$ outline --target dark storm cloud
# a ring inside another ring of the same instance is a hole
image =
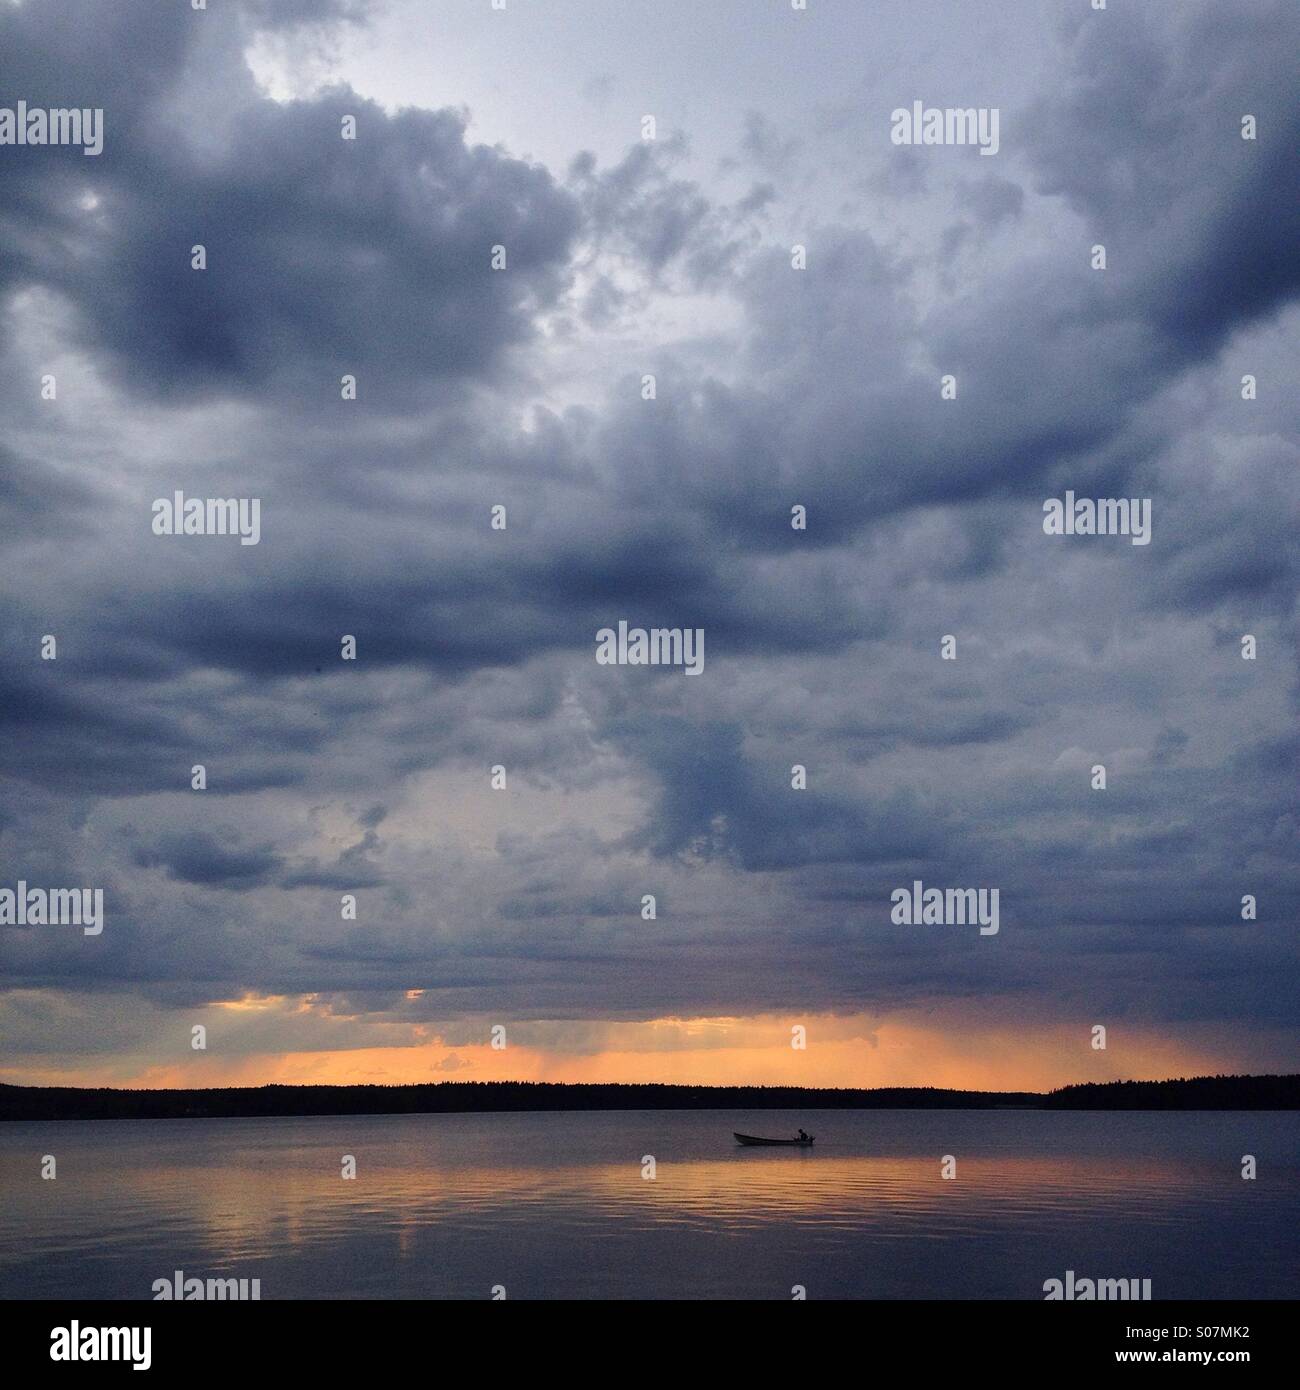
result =
[[[746,758],[741,727],[656,718],[641,712],[636,719],[618,722],[606,733],[655,773],[662,793],[644,833],[649,850],[658,856],[690,851],[694,856],[733,855],[746,870],[766,870],[845,861],[867,863],[925,853],[938,829],[904,792],[875,807],[814,792],[790,795],[790,768],[756,768]]]
[[[1222,51],[1215,44],[1222,25],[1212,11],[1198,11],[1173,38],[1138,12],[1125,12],[1116,31],[1078,18],[1061,85],[1017,120],[1042,192],[1064,196],[1087,220],[1078,244],[1032,253],[917,318],[909,302],[909,265],[865,232],[829,227],[811,242],[807,271],[793,274],[783,249],[752,259],[739,286],[751,328],[744,384],[662,392],[652,424],[628,407],[607,440],[609,456],[628,460],[628,482],[638,503],[669,490],[751,544],[802,545],[777,519],[772,482],[797,473],[802,499],[820,507],[819,539],[837,538],[898,507],[1075,486],[1125,487],[1144,459],[1123,441],[1133,415],[1191,363],[1205,360],[1233,329],[1292,300],[1297,286],[1300,205],[1286,196],[1300,118],[1286,69],[1298,22],[1289,6],[1261,5],[1260,24],[1234,27]],[[1023,190],[1013,180],[987,176],[966,195],[977,220],[993,229],[1023,208]],[[1111,263],[1103,274],[1087,268],[1092,241],[1107,243]],[[1240,118],[1253,110],[1268,138],[1242,141]],[[938,405],[939,374],[957,376],[958,400]],[[1265,56],[1255,50],[1261,31],[1275,40]]]
[[[1300,122],[1292,77],[1298,13],[1286,0],[1261,0],[1230,25],[1215,6],[1192,7],[1184,18],[1121,9],[1105,32],[1073,15],[1070,60],[1062,86],[1036,103],[1027,116],[1037,133],[1032,149],[1043,191],[1063,195],[1086,217],[1098,240],[1114,248],[1111,261],[1128,303],[1143,307],[1174,356],[1201,356],[1217,348],[1226,333],[1294,296],[1300,285],[1300,202],[1292,195]],[[1256,117],[1258,139],[1242,140],[1242,117]]]
[[[143,992],[168,1007],[255,991],[326,994],[364,1014],[417,987],[428,1019],[491,1007],[511,1016],[881,1007],[992,995],[1177,1019],[1294,1020],[1293,949],[1272,925],[1241,948],[1240,895],[1256,893],[1268,924],[1295,921],[1294,676],[1288,649],[1296,565],[1293,220],[1281,173],[1294,153],[1293,12],[1265,2],[1227,30],[1212,6],[1160,17],[1116,8],[1043,59],[1042,96],[1007,123],[1005,177],[894,150],[892,178],[920,197],[953,191],[947,264],[881,225],[809,217],[805,272],[776,233],[785,185],[816,158],[808,142],[751,119],[744,143],[774,184],[734,205],[684,173],[686,153],[666,137],[605,168],[584,155],[564,177],[468,142],[460,114],[383,108],[340,87],[280,105],[258,92],[240,54],[260,23],[298,24],[316,11],[296,3],[195,16],[178,5],[25,6],[0,10],[7,94],[106,106],[106,154],[0,150],[5,444],[0,509],[21,561],[8,574],[0,716],[8,742],[4,861],[31,877],[105,884],[111,923],[94,949],[44,932],[13,932],[9,978],[27,987]],[[891,928],[887,895],[910,880],[1002,886],[1004,929],[995,943]],[[705,627],[705,674],[596,668],[595,629],[618,621]],[[1041,500],[1064,491],[1155,499],[1153,545],[1042,535]],[[263,499],[260,545],[150,535],[149,503],[171,492]],[[585,340],[582,405],[536,404]],[[48,358],[74,349],[55,405],[32,398]],[[356,405],[337,400],[342,371],[361,376]],[[1248,370],[1267,388],[1250,404],[1236,390]],[[36,659],[43,633],[59,634],[58,662]],[[1259,115],[1260,142],[1240,141],[1242,112]],[[1259,661],[1240,660],[1241,633],[1260,636]],[[338,140],[342,113],[358,115],[359,141]],[[192,243],[209,246],[209,271],[189,271]],[[1109,246],[1105,273],[1087,268],[1093,241]],[[487,788],[495,764],[510,769],[509,794]],[[1105,794],[1087,784],[1094,762],[1111,769]],[[189,791],[192,764],[208,766],[208,792]],[[342,893],[360,896],[360,920],[341,918]],[[357,635],[358,662],[340,661],[341,635]],[[487,527],[496,502],[509,506],[508,531]],[[653,929],[639,915],[644,893],[660,901]],[[487,269],[499,241],[511,269]]]
[[[358,395],[397,411],[412,406],[411,393],[443,379],[480,376],[507,346],[527,339],[535,310],[553,302],[562,285],[578,211],[545,170],[466,143],[463,117],[451,112],[402,111],[393,116],[344,88],[280,105],[250,90],[236,50],[225,52],[235,99],[220,113],[178,97],[171,84],[185,83],[189,64],[212,56],[213,34],[237,19],[189,14],[179,6],[155,28],[155,6],[140,1],[108,21],[117,40],[149,61],[142,90],[124,89],[104,71],[124,66],[114,45],[29,48],[29,31],[42,23],[34,7],[7,8],[0,17],[0,47],[26,55],[5,78],[33,102],[45,92],[50,70],[62,72],[63,100],[104,105],[107,133],[103,155],[72,168],[60,149],[33,161],[0,227],[15,252],[5,274],[11,288],[45,286],[72,301],[87,339],[141,393],[266,393],[316,407],[339,402],[341,375],[358,376]],[[191,268],[191,247],[206,247],[207,269]],[[492,250],[505,247],[507,271],[492,270]],[[356,122],[356,140],[341,138],[344,117]],[[78,201],[83,189],[99,200],[92,210]]]
[[[206,833],[182,832],[163,835],[153,844],[136,847],[133,857],[134,863],[145,868],[162,867],[170,878],[187,883],[246,891],[269,882],[280,865],[280,859],[270,846],[242,847]]]

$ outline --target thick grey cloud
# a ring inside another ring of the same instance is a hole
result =
[[[1227,24],[1213,7],[1197,6],[1182,15],[1121,11],[1104,30],[1071,17],[1071,46],[1065,84],[1033,105],[1027,117],[1041,133],[1034,147],[1042,191],[1063,195],[1114,248],[1121,293],[1151,316],[1171,354],[1202,354],[1217,348],[1226,333],[1295,295],[1300,283],[1295,247],[1300,234],[1300,208],[1290,195],[1300,123],[1293,87],[1284,77],[1296,36],[1296,11],[1282,0],[1265,0],[1244,10],[1239,24]],[[1255,118],[1259,138],[1242,140],[1242,120]]]
[[[10,879],[104,885],[110,924],[100,939],[5,929],[9,985],[79,995],[144,994],[163,1010],[254,992],[321,995],[393,1031],[483,1013],[526,1019],[900,1007],[1011,997],[1026,1017],[1108,1009],[1149,1025],[1294,1026],[1295,817],[1296,355],[1294,160],[1294,10],[1262,0],[1226,31],[1212,6],[1072,17],[1006,107],[1003,154],[893,149],[880,119],[855,134],[874,206],[811,198],[839,157],[825,113],[803,131],[737,112],[737,150],[710,182],[671,133],[607,165],[581,149],[562,173],[471,142],[463,111],[389,108],[341,83],[276,102],[244,66],[247,46],[270,24],[291,48],[358,32],[362,11],[263,5],[204,15],[140,4],[5,7],[6,95],[106,106],[105,155],[0,148],[1,511],[12,552],[0,669],[0,722],[9,745],[0,843]],[[1004,928],[990,941],[892,927],[888,893],[911,879],[1001,886]],[[706,629],[705,674],[596,667],[594,633],[616,620]],[[1043,535],[1041,501],[1065,491],[1153,498],[1153,542]],[[151,535],[150,505],[174,491],[262,499],[262,541]],[[69,1015],[22,1004],[22,1037],[55,1039]],[[338,399],[344,371],[359,375],[358,401]],[[192,243],[208,245],[209,270],[189,270]],[[1239,920],[1245,893],[1258,896],[1260,923]],[[1259,141],[1240,140],[1242,113],[1258,116]],[[342,114],[358,117],[356,144],[338,139]],[[1088,268],[1092,243],[1108,245],[1107,271]]]
[[[480,377],[507,347],[529,337],[533,314],[560,293],[577,220],[576,206],[545,170],[465,142],[464,117],[452,111],[402,111],[392,116],[345,88],[327,90],[311,101],[276,103],[256,93],[234,47],[261,14],[193,14],[136,3],[82,16],[85,32],[112,31],[109,43],[51,51],[39,7],[7,7],[0,19],[0,45],[21,57],[6,77],[30,102],[63,100],[105,108],[106,135],[103,155],[74,165],[68,152],[51,150],[33,165],[0,225],[13,254],[4,273],[11,288],[47,287],[75,305],[83,338],[130,387],[143,393],[274,393],[275,401],[320,409],[339,402],[341,375],[352,373],[366,401],[399,412],[440,380]],[[186,95],[196,64],[223,60],[231,84],[220,110]],[[149,55],[148,79],[139,90],[120,83],[121,52],[116,43]],[[495,246],[505,247],[507,273],[491,268]],[[190,265],[196,244],[206,250],[206,271]],[[349,117],[356,137],[342,138]]]
[[[147,846],[141,846],[135,851],[134,862],[144,868],[163,867],[170,878],[192,884],[246,890],[268,883],[280,860],[269,846],[236,847],[213,835],[196,832],[164,833]]]

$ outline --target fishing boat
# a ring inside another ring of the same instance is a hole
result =
[[[792,1139],[759,1137],[733,1132],[735,1140],[742,1146],[795,1146],[800,1147],[811,1146],[815,1141],[815,1136],[809,1136],[805,1139],[796,1138]]]

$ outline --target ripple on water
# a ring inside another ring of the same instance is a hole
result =
[[[853,1112],[819,1116],[817,1152],[742,1150],[730,1142],[735,1116],[718,1114],[352,1117],[285,1120],[0,1126],[0,1292],[9,1297],[88,1295],[147,1297],[151,1281],[174,1270],[262,1277],[264,1296],[485,1296],[492,1283],[507,1283],[514,1296],[787,1296],[791,1282],[806,1283],[817,1297],[1041,1297],[1041,1282],[1066,1267],[1153,1278],[1160,1297],[1283,1297],[1296,1292],[1286,1237],[1299,1216],[1300,1139],[1295,1115],[1061,1115],[1015,1112]],[[808,1116],[750,1116],[742,1123],[786,1133]],[[39,1181],[38,1156],[59,1153],[58,1185]],[[1238,1165],[1243,1151],[1259,1156],[1260,1179],[1243,1183]],[[340,1178],[341,1154],[357,1155],[357,1180]],[[944,1154],[957,1157],[957,1179],[939,1177]],[[645,1154],[656,1157],[655,1179],[641,1177]]]

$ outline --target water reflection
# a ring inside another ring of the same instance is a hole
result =
[[[717,1115],[449,1116],[4,1126],[0,1130],[0,1174],[8,1197],[0,1223],[0,1291],[6,1296],[147,1296],[149,1283],[175,1269],[263,1278],[263,1296],[481,1296],[501,1282],[516,1296],[785,1297],[792,1282],[807,1283],[811,1297],[1036,1297],[1044,1279],[1070,1268],[1154,1278],[1157,1297],[1280,1297],[1295,1293],[1286,1233],[1296,1225],[1299,1145],[1295,1115],[1022,1115],[991,1112],[862,1112],[823,1118],[817,1151],[736,1149]],[[1242,1182],[1238,1159],[1244,1151],[1261,1155],[1261,1181]],[[40,1182],[36,1157],[46,1151],[60,1156],[57,1182]],[[340,1177],[344,1154],[357,1157],[357,1179]],[[945,1153],[956,1158],[956,1179],[939,1175]],[[642,1177],[645,1155],[655,1157],[656,1178]]]

